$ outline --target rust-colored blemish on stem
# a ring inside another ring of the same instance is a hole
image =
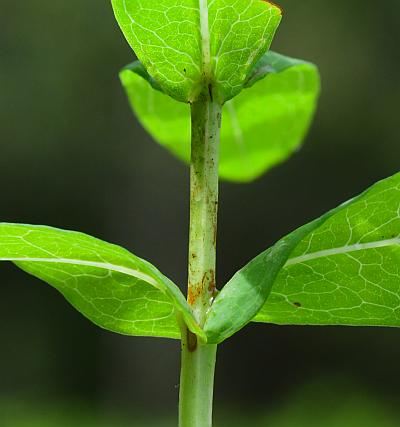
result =
[[[190,306],[194,306],[197,300],[201,297],[203,290],[204,286],[204,282],[203,281],[199,284],[197,284],[193,286],[189,286],[188,293],[187,301]]]
[[[210,294],[215,295],[216,289],[216,287],[215,274],[213,270],[209,270],[208,275],[208,292],[209,290]]]
[[[217,239],[217,224],[213,224],[213,241],[214,247],[216,247]]]
[[[188,290],[188,298],[187,296],[188,304],[191,306],[193,306],[195,302],[195,296],[193,290],[194,289],[190,286]]]

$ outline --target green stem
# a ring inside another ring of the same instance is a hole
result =
[[[192,104],[192,132],[191,165],[190,214],[189,266],[188,301],[192,308],[194,315],[200,326],[204,324],[205,318],[214,297],[216,289],[215,282],[216,247],[218,199],[218,173],[219,139],[221,115],[221,106],[207,98]]]
[[[212,100],[212,93],[207,90],[192,106],[191,190],[190,217],[189,262],[188,302],[199,325],[203,326],[208,312],[216,292],[215,276],[216,264],[216,244],[218,200],[218,167],[219,141],[221,117],[221,106]],[[183,326],[182,331],[182,357],[180,395],[180,406],[179,427],[212,427],[212,406],[215,364],[217,346],[203,343]]]
[[[215,366],[217,346],[213,345],[197,343],[196,338],[188,330],[186,335],[182,340],[181,374],[180,389],[179,414],[179,427],[212,427],[212,410]]]

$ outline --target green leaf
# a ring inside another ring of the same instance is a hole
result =
[[[272,286],[278,274],[284,265],[292,250],[305,235],[321,220],[304,226],[283,239],[248,263],[245,267],[238,271],[224,287],[216,298],[209,312],[204,326],[204,330],[207,336],[207,342],[218,344],[238,331],[251,321],[263,306],[271,291]]]
[[[274,284],[270,297],[254,321],[279,324],[316,325],[385,326],[400,327],[400,173],[392,177],[378,183],[357,198],[333,211],[324,218],[324,222],[302,239],[290,256]]]
[[[245,182],[256,178],[275,165],[283,161],[299,148],[310,125],[315,109],[320,86],[318,69],[310,63],[289,58],[269,51],[252,70],[246,83],[246,88],[235,98],[224,105],[221,135],[220,176],[224,179],[239,182]],[[190,110],[188,105],[176,102],[159,91],[152,90],[157,85],[141,64],[137,62],[122,70],[120,76],[128,96],[131,106],[144,127],[159,143],[185,162],[190,161]]]
[[[190,161],[191,121],[190,108],[188,104],[179,103],[165,94],[159,91],[154,89],[155,82],[140,63],[136,62],[124,68],[120,73],[120,78],[128,97],[131,107],[143,126],[153,137],[158,142],[179,158],[187,163]]]
[[[85,316],[100,327],[115,332],[128,335],[150,336],[180,338],[180,330],[175,313],[179,312],[191,330],[200,336],[205,336],[194,320],[185,298],[177,287],[148,262],[139,258],[122,248],[81,233],[40,226],[0,223],[0,261],[11,261],[23,270],[48,283],[58,290],[71,304]]]
[[[213,81],[218,91],[220,100],[224,102],[234,97],[241,91],[250,71],[262,56],[266,53],[270,46],[276,30],[280,24],[282,12],[277,6],[264,0],[210,0],[209,5],[209,25],[211,52],[211,70]]]
[[[226,104],[224,108],[222,131],[220,176],[231,181],[244,182],[250,181],[260,176],[274,166],[284,161],[300,147],[310,126],[316,108],[316,104],[320,89],[320,83],[318,69],[312,64],[283,56],[269,51],[258,63],[246,83],[248,88]]]
[[[146,69],[167,94],[180,101],[193,102],[203,89],[205,84],[211,84],[221,102],[231,98],[240,92],[249,73],[256,62],[268,49],[281,18],[281,10],[267,1],[254,0],[112,0],[115,16],[127,40]]]
[[[217,297],[211,309],[204,327],[209,343],[219,343],[243,327],[250,321],[284,324],[346,325],[375,325],[400,326],[400,173],[376,184],[364,193],[290,234],[249,263],[232,278]]]

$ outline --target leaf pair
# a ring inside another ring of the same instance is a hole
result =
[[[126,38],[140,60],[122,70],[120,76],[132,107],[137,117],[154,139],[183,161],[190,162],[190,115],[188,103],[193,102],[203,90],[210,90],[224,108],[221,134],[220,167],[220,177],[229,181],[244,182],[257,178],[273,166],[287,159],[300,145],[310,125],[315,109],[320,87],[318,70],[314,65],[267,51],[281,19],[281,10],[270,2],[260,0],[113,0],[115,15]],[[187,105],[174,102],[181,101]]]
[[[182,322],[195,334],[208,343],[220,343],[251,321],[284,324],[323,324],[400,326],[400,173],[377,184],[365,193],[290,234],[253,260],[233,277],[217,296],[209,312],[203,330],[197,325],[190,308],[179,288],[150,264],[121,248],[80,233],[40,226],[0,224],[0,261],[11,261],[27,272],[47,282],[63,294],[68,301],[93,322],[106,329],[123,334],[179,338]],[[319,78],[316,66],[267,51],[280,20],[280,9],[263,0],[112,0],[119,25],[143,64],[137,62],[122,71],[121,78],[133,107],[143,124],[159,142],[185,161],[190,158],[188,102],[192,102],[206,88],[224,107],[220,175],[235,182],[251,180],[285,158],[298,147],[310,123],[319,90]]]
[[[193,102],[203,89],[204,84],[211,84],[215,90],[215,95],[222,104],[240,92],[251,69],[269,47],[281,19],[281,10],[267,1],[255,0],[112,0],[115,16],[127,40],[148,72],[159,84],[165,93],[180,101]]]
[[[182,318],[191,331],[209,343],[220,343],[251,321],[280,324],[400,326],[400,173],[376,184],[364,193],[287,236],[252,261],[237,273],[220,292],[210,310],[203,331],[198,327],[192,315],[191,310],[180,290],[152,265],[119,247],[80,233],[41,226],[0,224],[0,260],[13,262],[23,270],[45,281],[60,291],[71,304],[100,327],[122,334],[180,338],[180,319]]]
[[[287,159],[300,145],[308,129],[315,110],[320,83],[317,68],[309,63],[285,57],[273,52],[267,52],[253,71],[243,91],[237,96],[224,104],[221,137],[219,170],[221,178],[232,181],[243,182],[253,180],[275,165]],[[161,92],[158,84],[147,72],[141,64],[137,61],[121,71],[120,76],[133,110],[147,131],[163,146],[187,164],[190,160],[190,109],[189,105],[178,102]]]

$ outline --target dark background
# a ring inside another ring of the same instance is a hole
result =
[[[188,223],[188,169],[151,140],[131,113],[117,77],[118,70],[134,57],[117,27],[109,1],[89,0],[0,0],[0,221],[46,224],[81,231],[124,246],[153,263],[176,282],[185,285]],[[287,162],[250,185],[221,184],[218,274],[220,287],[243,264],[285,234],[400,169],[399,84],[400,1],[394,0],[280,1],[286,13],[272,49],[318,63],[321,70],[323,90],[317,117],[303,149]],[[50,406],[57,402],[73,401],[118,412],[151,410],[151,414],[175,414],[179,368],[179,343],[172,341],[118,336],[98,329],[79,315],[50,287],[4,263],[0,271],[0,400]],[[268,410],[301,391],[305,384],[318,382],[323,406],[335,405],[340,396],[323,394],[340,381],[339,390],[362,390],[393,403],[400,397],[398,383],[400,375],[400,331],[374,328],[312,328],[251,325],[220,347],[216,380],[216,412],[230,407],[242,412]]]

